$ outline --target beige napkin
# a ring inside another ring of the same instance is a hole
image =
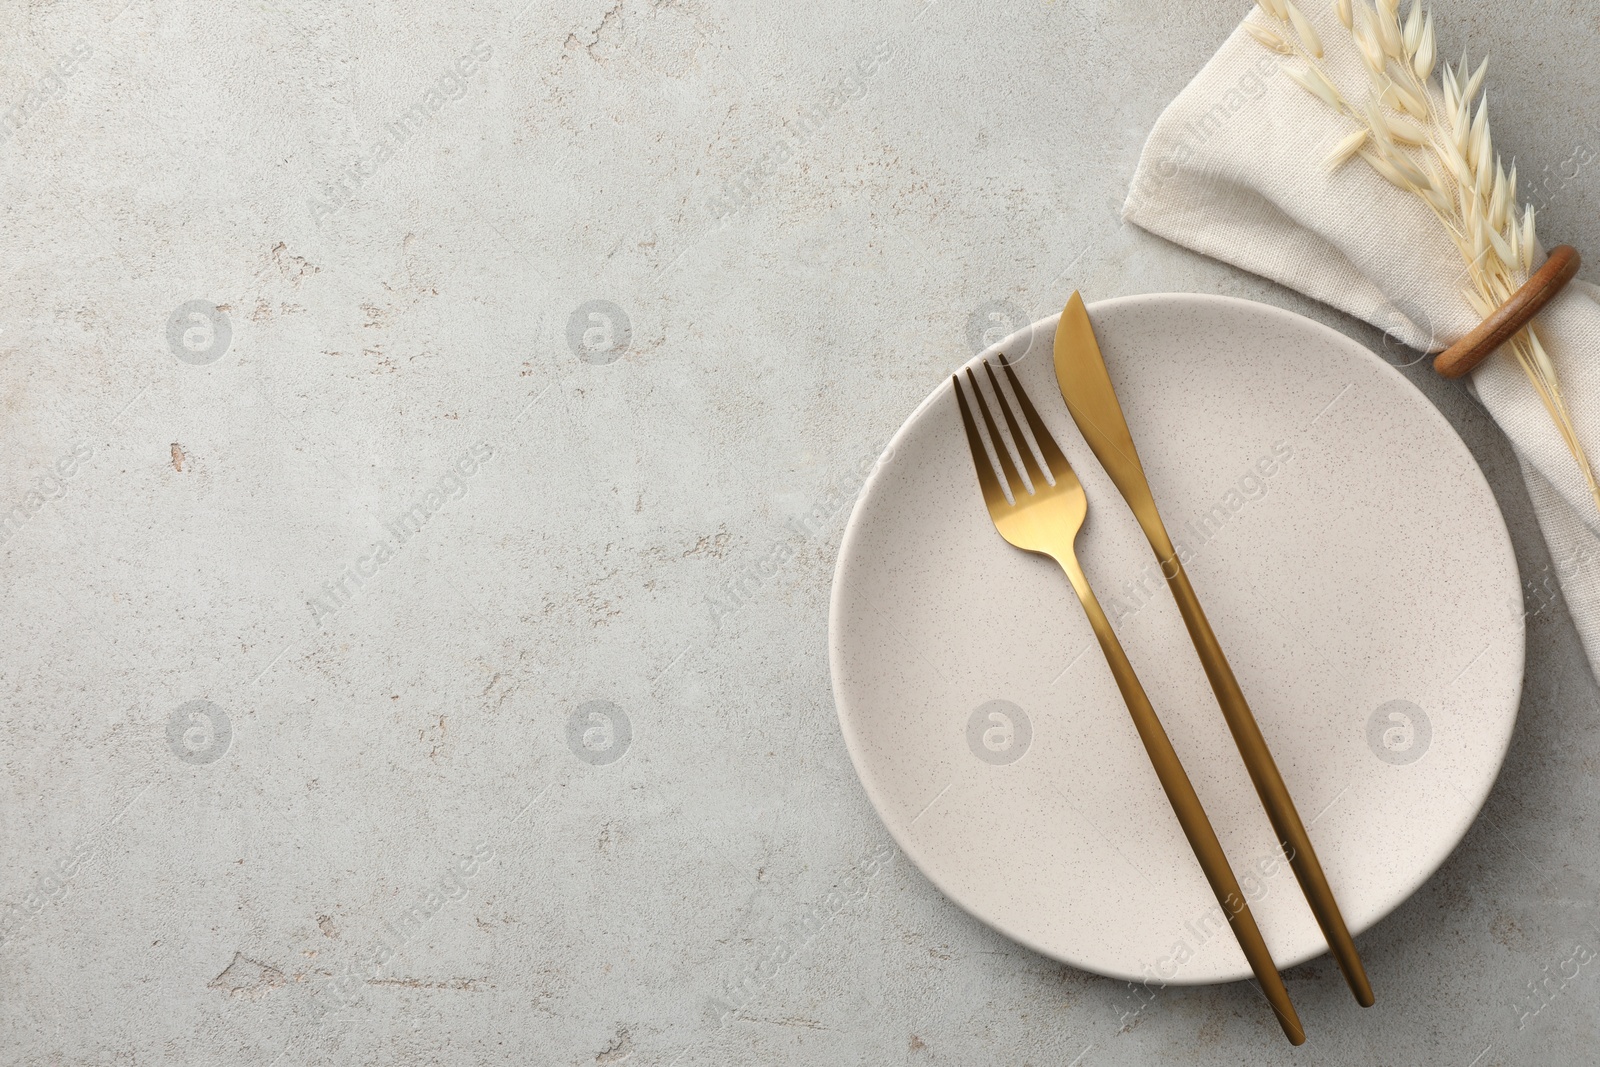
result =
[[[1367,321],[1413,349],[1440,351],[1473,327],[1480,318],[1461,294],[1468,282],[1459,253],[1421,200],[1391,185],[1358,158],[1329,174],[1321,162],[1356,126],[1292,81],[1279,67],[1300,62],[1265,49],[1241,25],[1159,118],[1144,148],[1123,211],[1124,218],[1160,236],[1278,282]],[[1516,448],[1552,559],[1552,569],[1594,669],[1600,660],[1600,518],[1576,464],[1512,354],[1502,349],[1471,375],[1476,394]],[[1536,320],[1585,449],[1600,464],[1600,288],[1575,280]],[[1326,9],[1314,22],[1326,48],[1325,69],[1348,99],[1365,100],[1368,78],[1348,33]],[[1258,9],[1245,20],[1274,28]],[[1542,587],[1547,575],[1525,575],[1525,584]],[[1526,610],[1548,606],[1548,599],[1535,599]]]

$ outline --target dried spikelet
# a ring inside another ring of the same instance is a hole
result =
[[[1464,100],[1471,100],[1476,96],[1485,79],[1488,61],[1486,56],[1480,63],[1478,67],[1464,85],[1460,94]],[[1465,67],[1465,57],[1462,67],[1463,71]]]
[[[1453,116],[1457,109],[1459,101],[1459,90],[1451,68],[1449,64],[1445,64],[1441,71],[1441,87],[1445,106],[1444,111],[1447,116]]]
[[[1370,73],[1376,76],[1383,76],[1386,66],[1387,60],[1374,30],[1357,42],[1364,64],[1368,69]]]
[[[1553,384],[1555,377],[1555,369],[1535,332],[1529,329],[1528,333],[1531,340],[1531,345],[1536,361],[1539,365],[1541,370]]]
[[[1361,149],[1370,135],[1367,129],[1363,128],[1357,130],[1340,141],[1334,149],[1323,161],[1322,165],[1325,170],[1332,171],[1338,168],[1351,159]]]
[[[1465,160],[1468,156],[1471,142],[1471,114],[1470,105],[1464,98],[1451,118],[1451,140],[1454,148]]]
[[[1507,191],[1507,176],[1502,163],[1497,159],[1494,179],[1489,199],[1488,219],[1489,225],[1497,231],[1504,229],[1508,210]],[[1514,257],[1505,257],[1508,263],[1514,261]]]
[[[1452,140],[1443,138],[1429,142],[1447,172],[1459,185],[1464,177],[1470,180],[1470,172],[1467,168],[1464,160]]]
[[[1475,289],[1463,289],[1462,292],[1465,297],[1481,317],[1487,318],[1494,310],[1493,305]]]
[[[1427,147],[1431,150],[1447,177],[1454,178],[1455,171],[1452,159],[1440,142],[1434,140],[1430,140]]]
[[[1427,143],[1427,134],[1420,128],[1407,119],[1397,116],[1387,120],[1389,131],[1394,140],[1413,146],[1421,146]]]
[[[1411,67],[1419,80],[1425,84],[1431,75],[1436,59],[1436,39],[1432,14],[1430,10],[1426,14],[1418,45],[1414,50]]]
[[[1335,13],[1342,25],[1348,30],[1353,29],[1353,14],[1350,0],[1335,0]]]
[[[1361,151],[1360,155],[1375,171],[1396,187],[1405,192],[1411,193],[1416,191],[1412,184],[1387,160],[1373,151]]]
[[[1377,105],[1377,99],[1369,96],[1363,105],[1362,114],[1376,142],[1381,143],[1393,140],[1389,125],[1389,121]]]
[[[1465,155],[1470,166],[1475,173],[1484,163],[1489,145],[1489,131],[1487,121],[1487,101],[1486,96],[1480,103],[1470,130]]]
[[[1400,0],[1376,0],[1378,10],[1392,17],[1397,18]]]
[[[1480,164],[1474,171],[1473,193],[1476,198],[1483,203],[1486,210],[1495,172],[1489,165],[1489,161],[1486,153]]]
[[[1313,26],[1292,0],[1281,0],[1287,9],[1288,19],[1306,52],[1320,59],[1324,53],[1323,46]]]
[[[1399,103],[1397,110],[1403,110],[1419,119],[1427,119],[1429,115],[1427,103],[1418,93],[1403,81],[1392,81],[1391,84]]]
[[[1414,54],[1420,43],[1422,24],[1422,11],[1420,3],[1414,2],[1404,23],[1402,37],[1405,52],[1409,55]]]
[[[1386,65],[1386,60],[1378,34],[1373,24],[1377,16],[1369,9],[1364,6],[1358,10],[1357,24],[1352,35],[1366,67],[1373,76],[1383,75]]]
[[[1463,187],[1463,178],[1467,179],[1465,184],[1470,187],[1470,173],[1452,143],[1447,140],[1442,142],[1432,141],[1429,145],[1438,159],[1445,174],[1459,187]]]
[[[1406,58],[1401,34],[1394,12],[1385,9],[1381,3],[1374,20],[1384,53],[1390,58],[1402,61]]]
[[[1405,112],[1410,112],[1411,108],[1397,83],[1386,74],[1374,74],[1371,79],[1377,91],[1378,98],[1386,106],[1396,111]]]
[[[1347,110],[1344,101],[1330,81],[1315,67],[1286,68],[1286,73],[1309,92],[1323,100],[1338,111]]]
[[[1451,221],[1456,215],[1455,186],[1447,172],[1441,172],[1433,166],[1433,160],[1426,158],[1426,153],[1419,153],[1423,156],[1430,179],[1430,185],[1433,195],[1424,194],[1430,205],[1441,216],[1440,220],[1447,230],[1453,225]]]
[[[1454,213],[1454,203],[1448,196],[1437,188],[1430,186],[1429,188],[1418,190],[1434,211],[1443,218],[1447,218]]]
[[[1414,187],[1418,190],[1432,188],[1431,180],[1411,159],[1398,149],[1390,147],[1384,153],[1386,160]]]
[[[1535,207],[1530,204],[1525,207],[1522,223],[1522,229],[1520,241],[1520,266],[1524,273],[1531,271],[1536,240],[1535,235]]]
[[[1513,339],[1512,346],[1514,351],[1577,463],[1593,498],[1600,507],[1600,490],[1562,398],[1554,366],[1544,348],[1536,326],[1530,325]]]
[[[1280,21],[1287,21],[1287,13],[1283,7],[1283,0],[1258,0],[1258,6],[1268,15]]]
[[[1492,227],[1483,226],[1484,234],[1489,244],[1503,263],[1509,265],[1514,262],[1516,257],[1502,235]]]
[[[1269,30],[1246,21],[1243,25],[1244,29],[1260,43],[1271,50],[1283,54],[1293,54],[1293,49],[1289,44],[1276,34]]]
[[[1514,160],[1508,176],[1508,189],[1507,194],[1508,210],[1516,204],[1517,198],[1517,168]]]

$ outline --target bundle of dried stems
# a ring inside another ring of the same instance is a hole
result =
[[[1518,210],[1516,163],[1508,171],[1493,151],[1484,87],[1487,59],[1470,72],[1465,54],[1457,66],[1444,64],[1435,81],[1436,47],[1433,16],[1416,2],[1402,18],[1398,0],[1334,0],[1334,13],[1352,39],[1368,75],[1365,98],[1358,103],[1340,91],[1321,64],[1325,49],[1312,23],[1292,0],[1258,0],[1259,9],[1276,25],[1274,30],[1247,21],[1245,28],[1265,47],[1303,61],[1285,72],[1302,87],[1355,124],[1323,162],[1331,171],[1359,157],[1392,185],[1423,200],[1458,247],[1473,286],[1462,294],[1484,318],[1513,295],[1531,274],[1536,247],[1534,207]],[[1508,344],[1570,450],[1600,511],[1600,491],[1564,402],[1554,367],[1532,323]]]

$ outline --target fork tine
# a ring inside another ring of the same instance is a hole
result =
[[[966,372],[972,390],[999,462],[1001,473],[1009,485],[1015,498],[1026,492],[1026,486],[1014,467],[1009,452],[993,418],[973,371],[968,367]]]
[[[958,402],[970,450],[986,504],[991,510],[997,505],[1010,506],[998,481],[995,470],[980,435],[964,394],[959,375],[952,375],[952,383]]]
[[[1001,410],[1029,478],[1036,490],[1047,482],[1039,468],[1035,456],[1012,411],[990,362],[985,359],[984,366]],[[1014,390],[1017,385],[1013,379]]]
[[[1039,446],[1040,452],[1055,477],[1060,478],[1065,473],[1072,473],[1071,468],[1054,439],[1047,429],[1027,394],[1023,389],[1008,359],[1002,353],[1001,363],[1014,393],[1023,409],[1024,416]]]

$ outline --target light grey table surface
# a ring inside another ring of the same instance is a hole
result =
[[[1246,10],[1245,5],[1044,0],[794,4],[689,0],[369,5],[69,0],[9,5],[0,16],[0,309],[1,503],[12,511],[0,550],[0,1062],[7,1064],[1240,1064],[1530,1064],[1595,1062],[1600,998],[1599,703],[1508,444],[1471,397],[1362,324],[1121,224],[1117,211],[1150,124]],[[1446,413],[1497,491],[1530,589],[1527,682],[1510,758],[1482,817],[1441,872],[1360,942],[1380,1004],[1358,1010],[1326,956],[1287,975],[1312,1040],[1292,1055],[1249,985],[1139,993],[1034,955],[969,918],[896,853],[851,770],[834,713],[825,647],[831,570],[862,466],[986,329],[1054,311],[1075,286],[1095,298],[1151,291],[1221,292],[1292,308],[1381,350]],[[1600,254],[1593,8],[1441,4],[1441,52],[1491,49],[1495,131],[1543,206],[1541,234]]]

